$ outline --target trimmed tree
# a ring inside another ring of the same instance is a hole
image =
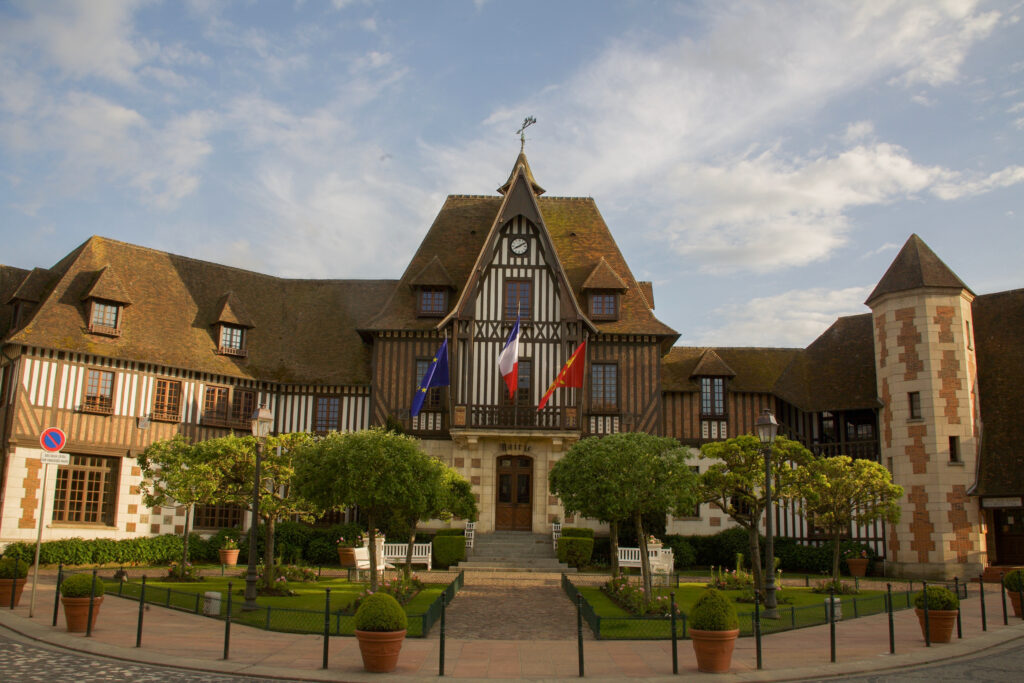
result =
[[[653,594],[646,535],[643,528],[643,515],[652,512],[677,514],[692,507],[697,501],[697,478],[687,465],[688,450],[672,439],[636,432],[615,434],[603,437],[589,437],[574,444],[567,454],[554,465],[549,477],[552,492],[559,496],[567,512],[578,513],[607,523],[611,526],[613,572],[617,573],[617,543],[618,523],[623,521],[635,524],[640,550],[645,597],[650,600]]]
[[[188,558],[190,524],[195,504],[207,502],[216,493],[218,486],[215,468],[203,459],[203,455],[180,434],[171,439],[154,442],[136,457],[143,477],[140,487],[144,504],[150,507],[172,504],[185,506],[186,514],[183,534],[182,559],[178,575],[183,577]]]
[[[723,441],[706,443],[701,448],[700,459],[715,460],[700,477],[701,500],[717,507],[748,532],[750,559],[756,590],[763,591],[764,577],[760,563],[759,529],[766,505],[765,490],[765,461],[764,448],[758,437],[751,435],[743,435]],[[798,497],[795,475],[799,467],[813,459],[812,454],[798,442],[779,436],[772,444],[771,452],[773,479],[772,498],[776,503]],[[765,566],[768,571],[774,571],[774,558],[766,558]]]
[[[370,579],[372,591],[378,590],[375,524],[408,510],[411,516],[414,510],[417,518],[431,507],[430,497],[437,492],[439,478],[431,476],[424,480],[424,473],[436,472],[428,462],[434,460],[421,450],[418,439],[376,428],[354,432],[329,434],[321,440],[302,447],[297,460],[295,486],[303,497],[313,502],[317,509],[324,511],[357,505],[366,518],[369,532]]]
[[[832,582],[839,581],[840,545],[841,539],[848,534],[852,525],[865,524],[880,520],[894,524],[899,521],[901,512],[899,501],[905,493],[903,487],[892,483],[891,473],[881,464],[865,459],[852,459],[846,455],[814,459],[796,472],[799,492],[804,501],[805,511],[814,521],[815,525],[825,529],[833,540]]]

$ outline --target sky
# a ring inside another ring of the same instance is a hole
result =
[[[526,133],[526,152],[536,179],[553,196],[593,196],[637,279],[654,281],[656,316],[680,333],[679,345],[806,347],[839,316],[868,312],[863,302],[910,235],[917,233],[977,294],[1024,287],[1024,2],[972,0],[792,2],[533,0],[164,1],[0,1],[0,264],[48,268],[93,234],[288,278],[399,278],[448,194],[497,194],[519,151],[518,128],[527,115],[538,120]]]

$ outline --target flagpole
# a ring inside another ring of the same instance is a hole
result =
[[[519,390],[518,383],[518,379],[519,375],[518,370],[518,359],[519,361],[518,345],[522,338],[521,315],[521,297],[517,296],[517,322],[520,326],[519,331],[519,336],[516,341],[516,357],[514,363],[516,368],[515,379],[515,390],[513,393],[513,426],[518,426],[518,408],[519,396],[517,395]]]
[[[448,389],[449,389],[448,403],[449,413],[448,411],[449,429],[450,431],[453,414],[453,409],[452,384],[451,380],[452,374],[452,367],[450,362],[448,363],[449,381]],[[447,326],[444,330],[444,338],[446,342],[448,339],[448,330]],[[450,358],[450,347],[446,347],[446,353],[448,353]],[[456,324],[453,320],[452,325]]]

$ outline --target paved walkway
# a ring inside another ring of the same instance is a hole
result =
[[[353,681],[434,680],[438,673],[439,649],[438,627],[427,639],[406,639],[395,675],[364,674],[354,638],[331,638],[329,645],[329,670],[322,669],[323,637],[269,632],[232,625],[229,659],[223,660],[224,623],[154,606],[145,612],[142,648],[134,648],[139,604],[110,595],[105,599],[93,638],[64,632],[62,617],[57,628],[52,627],[53,585],[43,586],[34,619],[28,619],[29,589],[16,610],[0,609],[0,625],[28,637],[66,648],[120,659],[255,677],[273,677],[289,680]],[[971,584],[971,597],[962,603],[964,640],[925,648],[913,610],[896,612],[896,656],[889,655],[886,614],[837,623],[838,663],[829,663],[829,627],[816,627],[770,635],[764,639],[764,670],[756,671],[755,642],[751,637],[738,640],[731,675],[708,676],[716,680],[791,680],[886,670],[972,654],[1003,643],[1024,638],[1024,621],[1010,617],[1010,626],[1003,626],[999,592],[987,589],[988,633],[982,633],[977,585]],[[507,625],[516,638],[482,639],[479,632],[446,639],[446,673],[449,678],[554,680],[578,677],[577,643],[573,640],[551,640],[545,624],[523,618],[514,629],[504,611],[480,612],[482,601],[466,607],[465,624],[494,629]],[[588,640],[584,647],[587,678],[673,680],[670,641],[600,641]],[[451,607],[489,583],[539,620],[548,618],[528,605],[534,596],[544,603],[572,605],[550,582],[558,577],[492,577],[467,575],[467,587]],[[690,643],[681,640],[678,651],[680,675],[699,678]]]

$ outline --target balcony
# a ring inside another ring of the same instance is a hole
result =
[[[821,457],[832,457],[840,455],[846,455],[855,459],[864,459],[880,462],[880,450],[878,441],[874,439],[839,442],[814,443],[807,446],[814,455]]]
[[[510,406],[501,406],[469,406],[467,410],[468,416],[468,427],[478,428],[540,430],[579,429],[575,408],[547,407],[538,412],[535,406],[528,405]]]
[[[114,411],[112,401],[112,397],[106,396],[86,396],[85,400],[80,408],[81,412],[104,415],[113,415]]]

